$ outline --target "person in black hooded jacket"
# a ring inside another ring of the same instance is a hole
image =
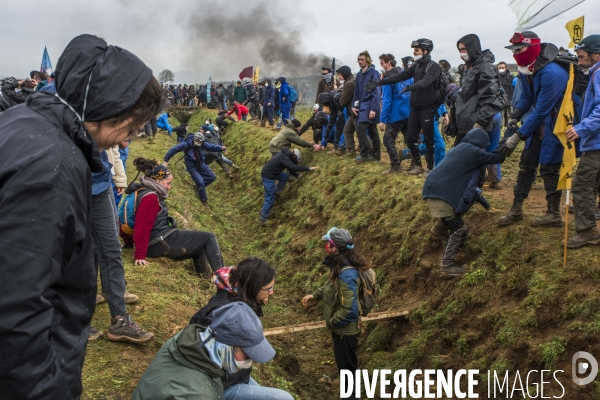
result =
[[[462,275],[468,269],[466,265],[458,266],[455,261],[456,254],[466,241],[468,232],[461,215],[467,212],[474,202],[479,202],[488,210],[489,206],[477,188],[480,167],[489,164],[498,164],[504,162],[505,156],[495,153],[489,153],[484,150],[489,144],[488,134],[482,129],[478,128],[470,131],[459,145],[448,152],[440,164],[427,176],[423,188],[423,197],[427,202],[433,217],[439,219],[430,231],[434,235],[447,239],[447,243],[441,263],[440,275],[449,277]]]
[[[3,238],[0,242],[0,333],[2,344],[0,351],[0,390],[3,398],[79,399],[82,393],[81,372],[85,355],[90,323],[95,308],[97,273],[93,260],[91,214],[91,172],[100,172],[103,167],[98,152],[128,139],[162,108],[163,89],[148,67],[133,54],[92,35],[80,35],[70,42],[59,59],[55,73],[57,95],[39,91],[28,97],[25,104],[15,106],[0,115],[0,157],[6,165],[0,171],[0,230]]]

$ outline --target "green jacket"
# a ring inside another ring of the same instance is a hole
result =
[[[360,282],[358,271],[354,268],[347,268],[341,272],[338,278],[335,282],[328,280],[326,284],[313,292],[313,297],[318,301],[322,301],[323,312],[327,327],[334,333],[341,335],[355,335],[360,333],[360,329],[358,325],[359,315],[359,307],[358,290]]]
[[[205,329],[198,325],[189,325],[166,342],[160,349],[146,370],[139,382],[132,396],[131,400],[179,400],[183,399],[196,400],[220,400],[223,396],[223,386],[221,378],[226,372],[211,361],[208,355],[203,349],[199,351],[200,340],[199,333]]]
[[[294,129],[294,125],[290,122],[271,140],[269,146],[269,150],[273,155],[279,153],[282,148],[290,148],[293,143],[301,147],[312,148],[313,144],[310,143],[300,138]]]
[[[233,100],[243,104],[247,99],[247,92],[245,88],[243,87],[238,87],[236,86],[233,93]]]

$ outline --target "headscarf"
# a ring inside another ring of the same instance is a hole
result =
[[[213,275],[212,279],[214,284],[220,289],[224,290],[233,296],[236,292],[237,294],[238,289],[237,285],[233,287],[229,281],[231,273],[236,267],[230,266],[228,267],[223,267],[217,270]]]

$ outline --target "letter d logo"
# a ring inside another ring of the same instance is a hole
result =
[[[572,359],[572,377],[575,384],[582,386],[586,385],[592,382],[596,377],[598,373],[598,364],[596,359],[589,353],[582,351],[575,353]],[[583,374],[589,371],[589,375],[585,378],[578,378],[577,374]],[[578,362],[579,359],[584,359],[589,362]]]

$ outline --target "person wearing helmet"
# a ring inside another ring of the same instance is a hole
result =
[[[208,201],[206,191],[206,187],[216,180],[216,176],[205,161],[205,153],[201,150],[206,150],[212,152],[222,152],[226,150],[226,146],[219,146],[206,142],[203,133],[198,132],[194,134],[189,134],[183,142],[176,145],[169,149],[164,158],[165,165],[168,165],[168,161],[178,152],[184,152],[184,157],[186,168],[197,187],[199,197],[203,205],[208,209]]]
[[[375,81],[367,84],[367,90],[372,90],[379,86],[393,84],[414,78],[414,84],[407,86],[402,90],[411,92],[410,103],[411,109],[408,120],[407,139],[412,158],[412,168],[407,172],[411,175],[421,175],[425,176],[434,168],[434,125],[436,112],[443,99],[439,99],[442,67],[431,59],[431,53],[433,49],[433,41],[423,38],[411,42],[415,62],[407,69],[397,74],[387,76],[379,82]],[[427,170],[422,168],[418,145],[419,134],[422,130],[427,150],[426,158]]]
[[[533,220],[530,226],[543,227],[562,226],[560,206],[562,192],[557,188],[563,155],[563,147],[556,135],[552,134],[556,121],[556,110],[560,109],[569,79],[568,66],[557,59],[558,49],[554,44],[542,43],[538,35],[530,31],[515,33],[506,48],[512,51],[518,66],[522,92],[508,122],[508,128],[513,128],[516,132],[503,141],[499,149],[507,158],[521,141],[526,141],[520,160],[517,180],[514,190],[513,204],[509,211],[498,220],[499,226],[506,226],[523,219],[523,203],[528,196],[539,168],[546,192],[547,210],[546,214]],[[531,107],[532,111],[525,122],[518,128],[517,124]]]
[[[299,178],[299,172],[306,171],[314,171],[319,167],[308,167],[299,165],[301,154],[298,149],[290,150],[284,147],[280,152],[276,154],[266,163],[261,172],[261,176],[264,188],[264,201],[260,215],[259,226],[267,227],[267,221],[271,212],[276,196],[280,197],[289,179],[289,175],[283,171],[287,169],[294,177]]]
[[[567,139],[571,142],[581,138],[580,149],[582,153],[572,187],[576,235],[568,239],[567,244],[568,248],[577,248],[589,245],[600,244],[600,236],[596,227],[596,221],[598,214],[595,215],[595,196],[594,191],[597,187],[597,179],[600,168],[600,72],[600,35],[595,34],[584,38],[575,48],[578,58],[578,64],[590,78],[584,98],[584,104],[580,122],[566,130]]]

